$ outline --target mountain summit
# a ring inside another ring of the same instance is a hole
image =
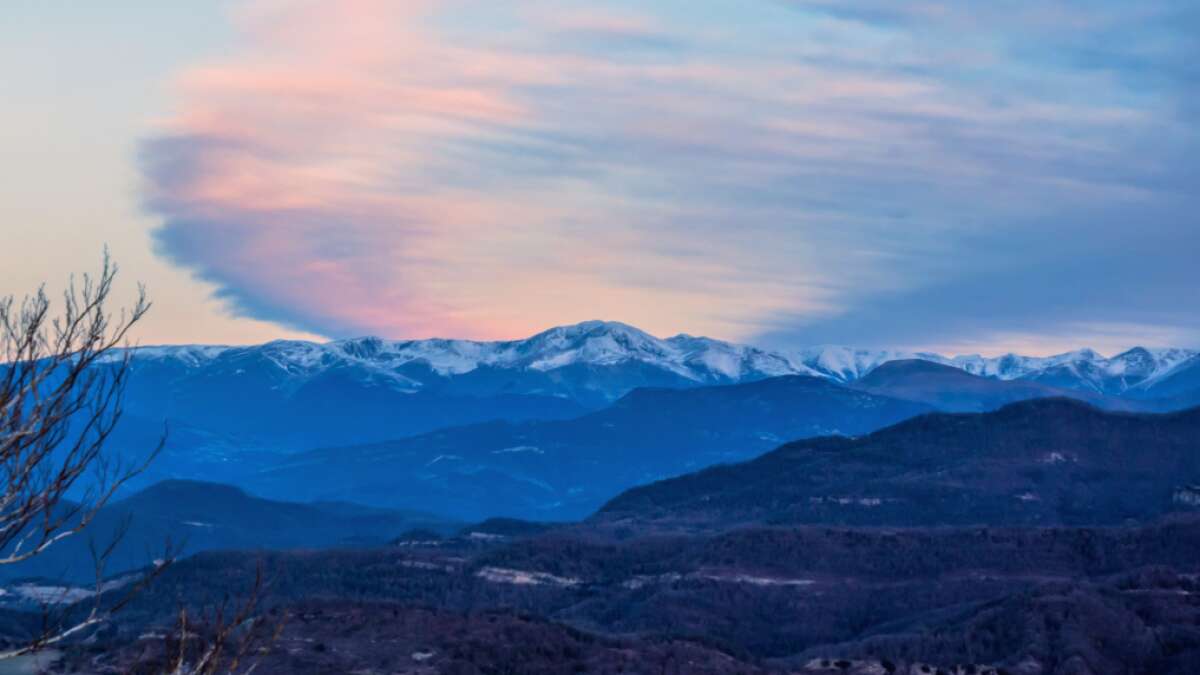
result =
[[[167,368],[175,374],[235,374],[266,378],[273,389],[284,392],[298,391],[312,382],[335,377],[406,393],[478,396],[511,395],[555,397],[590,407],[602,406],[641,386],[678,387],[736,383],[786,375],[808,375],[843,383],[857,382],[883,364],[904,360],[919,360],[945,365],[982,377],[999,380],[1026,380],[1058,389],[1142,399],[1162,397],[1156,385],[1171,380],[1170,397],[1190,396],[1193,377],[1180,379],[1176,375],[1196,365],[1199,353],[1191,350],[1135,348],[1108,358],[1088,348],[1046,358],[1008,354],[997,357],[939,355],[932,353],[825,346],[776,351],[684,334],[662,339],[620,322],[589,321],[550,329],[525,339],[493,342],[451,339],[395,340],[367,337],[328,342],[282,341],[247,347],[178,346],[141,348],[137,354],[140,368]]]
[[[270,371],[278,389],[295,389],[314,379],[336,372],[405,392],[451,391],[472,395],[500,393],[545,395],[574,399],[590,406],[611,402],[638,386],[690,386],[741,382],[791,374],[821,375],[779,353],[702,337],[683,335],[662,339],[620,322],[591,321],[553,328],[521,340],[488,342],[450,339],[393,341],[369,336],[320,344],[306,341],[276,341],[258,346],[236,347],[169,346],[141,348],[136,355],[141,366],[169,363],[175,370],[233,370],[248,373],[247,361]]]

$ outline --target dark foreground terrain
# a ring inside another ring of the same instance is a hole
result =
[[[458,612],[382,602],[313,601],[292,606],[269,654],[257,660],[257,674],[377,673],[429,674],[526,673],[531,675],[558,673],[763,673],[767,670],[737,660],[718,650],[685,640],[641,640],[600,637],[528,615],[504,611]],[[138,672],[161,673],[161,646],[146,641],[130,648],[128,653],[109,653],[90,658],[90,667],[126,673],[123,658],[135,653],[143,661]]]
[[[270,581],[263,607],[282,628],[255,672],[640,673],[873,672],[1148,673],[1200,673],[1200,518],[1181,517],[1142,527],[1062,528],[849,529],[820,527],[742,529],[711,536],[677,535],[616,540],[577,527],[510,539],[476,533],[437,543],[399,544],[385,549],[294,553],[201,553],[174,566],[99,639],[69,650],[61,666],[67,672],[123,672],[163,651],[160,635],[182,604],[200,609],[245,592],[259,564]]]

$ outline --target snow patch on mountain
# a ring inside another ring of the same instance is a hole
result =
[[[1121,394],[1131,389],[1144,389],[1171,373],[1198,352],[1182,349],[1151,349],[1136,347],[1111,357],[1105,357],[1090,349],[1083,349],[1046,357],[1029,357],[1012,354],[991,358],[977,356],[958,356],[944,362],[977,375],[1005,380],[1028,379],[1051,381],[1057,384],[1109,394]]]
[[[909,359],[919,359],[946,362],[941,355],[891,350],[871,350],[832,345],[824,345],[787,352],[787,357],[793,366],[799,368],[806,368],[821,376],[841,382],[849,382],[859,379],[884,363],[891,361]]]
[[[628,366],[656,369],[697,384],[732,383],[785,375],[807,375],[839,382],[854,382],[884,363],[904,359],[922,359],[962,369],[971,374],[1003,380],[1032,379],[1059,386],[1115,394],[1147,389],[1199,354],[1193,350],[1135,348],[1109,358],[1087,348],[1043,358],[1008,354],[996,357],[970,355],[949,357],[933,353],[826,345],[778,352],[685,334],[662,339],[620,322],[589,321],[553,328],[523,340],[489,342],[449,339],[395,341],[369,337],[323,343],[284,340],[248,347],[194,345],[138,348],[135,359],[172,360],[189,369],[212,367],[238,372],[258,358],[275,367],[281,376],[299,382],[331,371],[346,370],[365,380],[382,383],[402,391],[419,391],[435,380],[454,378],[485,368],[546,373],[576,366],[585,370],[576,377],[587,379],[589,369]]]
[[[1003,380],[1027,379],[1044,381],[1057,386],[1120,395],[1132,389],[1147,389],[1157,381],[1168,376],[1199,352],[1183,349],[1150,349],[1137,347],[1112,357],[1105,357],[1090,349],[1083,349],[1045,357],[1030,357],[1011,353],[996,357],[986,357],[978,355],[945,356],[937,353],[858,349],[831,345],[786,352],[793,365],[807,367],[828,378],[841,382],[853,382],[886,362],[908,359],[919,359],[958,368],[977,376]]]
[[[683,363],[699,369],[719,374],[733,381],[743,379],[748,372],[770,377],[796,374],[814,376],[821,375],[807,366],[794,363],[782,354],[770,352],[753,347],[720,341],[709,338],[681,334],[663,341],[679,352],[683,359]]]
[[[662,340],[631,326],[616,322],[590,321],[570,326],[556,327],[523,340],[491,342],[440,339],[391,341],[368,337],[324,343],[280,340],[255,347],[148,347],[137,350],[137,359],[177,359],[194,368],[225,359],[233,360],[254,351],[285,372],[296,375],[310,375],[337,367],[356,366],[415,388],[421,386],[421,382],[397,371],[408,364],[422,364],[441,377],[461,375],[486,367],[502,369],[526,369],[545,372],[576,365],[605,367],[636,363],[652,366],[699,383],[734,382],[753,378],[792,374],[818,374],[805,367],[792,365],[784,356],[743,345],[684,335]]]

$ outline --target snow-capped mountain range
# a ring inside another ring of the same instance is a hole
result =
[[[1200,368],[1199,352],[1183,349],[1132,349],[1109,358],[1087,349],[1044,358],[1008,354],[1000,357],[958,356],[888,350],[871,350],[829,345],[777,352],[686,334],[660,339],[636,328],[617,322],[593,321],[553,328],[523,340],[488,342],[446,339],[394,341],[371,337],[329,342],[277,341],[250,347],[191,346],[142,347],[136,352],[139,364],[171,362],[186,370],[244,368],[248,361],[277,368],[278,387],[288,388],[334,371],[407,392],[445,390],[449,382],[472,382],[490,391],[575,398],[588,405],[616,399],[637,386],[684,386],[742,382],[784,375],[807,375],[845,383],[861,378],[885,362],[917,358],[959,368],[974,375],[1003,380],[1026,379],[1059,387],[1115,395],[1151,396],[1155,385],[1188,370]],[[476,393],[477,386],[453,386],[456,393]]]
[[[1196,366],[1195,359],[1200,352],[1178,348],[1154,349],[1136,347],[1111,357],[1105,357],[1090,349],[1084,349],[1047,357],[1034,357],[1009,354],[996,357],[973,355],[947,357],[937,353],[855,349],[839,346],[820,346],[787,353],[791,363],[802,365],[840,382],[852,382],[866,375],[885,362],[913,359],[929,361],[958,368],[974,375],[1001,380],[1030,380],[1070,389],[1077,389],[1112,395],[1120,395],[1132,390],[1144,390],[1173,374],[1184,366]]]
[[[448,339],[393,341],[370,337],[319,343],[300,341],[277,341],[250,347],[192,346],[141,347],[136,353],[137,362],[173,361],[192,369],[231,365],[253,357],[274,364],[280,372],[304,380],[330,371],[351,368],[374,380],[389,382],[398,389],[418,391],[447,380],[481,376],[483,372],[523,373],[559,381],[569,372],[627,370],[637,384],[713,384],[738,382],[791,374],[826,376],[794,362],[782,354],[706,338],[680,335],[662,340],[631,326],[615,322],[590,321],[574,325],[553,328],[523,340],[488,342]],[[620,375],[609,384],[596,383],[610,400],[629,391]],[[522,393],[554,393],[527,390]]]
[[[587,322],[548,330],[523,340],[492,342],[442,339],[403,341],[363,338],[329,342],[277,341],[255,346],[174,346],[139,348],[123,401],[125,416],[113,446],[130,449],[153,448],[168,427],[168,446],[154,464],[153,477],[229,481],[265,495],[288,496],[310,488],[309,498],[362,500],[373,494],[389,506],[400,496],[414,504],[448,506],[475,489],[481,513],[509,498],[509,506],[569,504],[588,509],[626,487],[721,461],[742,459],[789,439],[816,434],[864,433],[926,411],[983,411],[1028,398],[1071,396],[1110,410],[1169,411],[1200,404],[1200,355],[1184,350],[1131,350],[1108,359],[1088,350],[1052,357],[960,357],[827,346],[776,352],[687,334],[661,339],[621,323]],[[418,439],[401,448],[407,479],[373,458],[395,439]],[[329,487],[344,450],[358,446],[352,480],[342,493]],[[316,469],[289,473],[294,454],[325,448],[333,459]],[[597,492],[595,471],[626,481]]]

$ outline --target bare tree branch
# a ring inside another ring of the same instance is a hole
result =
[[[151,309],[142,286],[132,307],[113,315],[107,309],[117,271],[106,250],[99,275],[70,281],[57,316],[43,287],[18,304],[13,297],[0,298],[0,488],[0,566],[31,560],[62,540],[84,531],[124,484],[142,473],[163,448],[165,434],[144,460],[131,462],[105,450],[122,415],[122,397],[130,377],[134,352],[127,340],[131,329]],[[197,675],[254,670],[254,663],[243,669],[246,658],[270,637],[271,625],[258,610],[263,591],[263,573],[260,565],[251,593],[235,605],[227,600],[210,615],[193,622],[182,609],[175,633],[179,654],[161,665],[172,675]],[[96,585],[86,593],[87,603],[72,601],[78,588],[63,588],[62,597],[42,599],[42,628],[38,636],[0,654],[0,661],[71,641],[93,628],[110,621],[168,567],[177,552],[168,541],[160,562],[149,571],[121,579],[108,579],[104,567],[129,527],[126,521],[105,546],[90,545]]]
[[[168,635],[168,654],[174,646],[174,658],[169,660],[165,672],[171,675],[215,675],[219,673],[252,673],[259,663],[252,656],[263,651],[276,641],[284,626],[286,615],[274,622],[260,609],[266,591],[263,564],[259,563],[252,588],[235,604],[228,598],[197,620],[190,622],[186,608],[180,609],[175,629]]]
[[[122,486],[142,472],[163,448],[165,434],[144,460],[132,462],[104,452],[122,415],[121,399],[128,381],[134,352],[128,341],[130,331],[151,307],[140,284],[134,305],[113,315],[107,309],[118,269],[105,250],[100,274],[70,280],[57,315],[52,313],[52,302],[43,287],[17,304],[12,296],[0,298],[0,488],[0,565],[12,565],[32,559],[59,542],[84,530]],[[106,621],[159,571],[130,586],[128,595],[101,604],[101,599],[113,596],[103,582],[103,563],[113,554],[120,532],[113,542],[92,553],[96,564],[95,604],[85,618],[55,627],[47,621],[43,633],[28,644],[0,653],[1,660],[60,643],[95,625]]]

